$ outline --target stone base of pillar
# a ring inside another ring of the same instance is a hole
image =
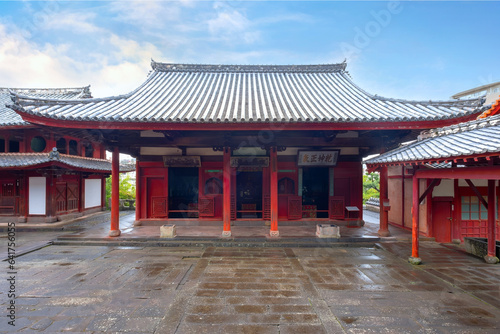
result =
[[[413,257],[409,257],[408,262],[413,265],[419,265],[423,262],[422,261],[421,259],[417,257],[418,258]]]
[[[499,258],[495,256],[491,256],[487,255],[484,258],[485,262],[489,264],[496,264],[500,262]]]
[[[231,231],[223,231],[222,233],[222,237],[225,238],[231,237]]]
[[[136,220],[133,222],[133,226],[141,226],[142,225],[142,221],[138,220]]]
[[[385,230],[379,229],[378,231],[378,235],[381,237],[389,237],[391,235],[389,231],[390,230]]]
[[[176,228],[175,224],[169,224],[165,225],[162,225],[160,228],[160,238],[175,238],[176,236]]]
[[[111,237],[117,237],[121,235],[121,231],[119,230],[110,230],[108,235]]]
[[[270,237],[279,237],[279,231],[277,230],[275,231],[271,230],[270,233]]]

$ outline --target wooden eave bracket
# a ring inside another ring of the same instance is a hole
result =
[[[419,198],[419,205],[420,205],[427,195],[431,193],[435,186],[437,186],[441,181],[441,179],[433,179],[428,187],[424,192]]]
[[[488,204],[474,184],[472,183],[470,179],[465,179],[466,182],[476,195],[480,201],[484,206],[487,210],[488,208]]]

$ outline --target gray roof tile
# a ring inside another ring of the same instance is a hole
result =
[[[30,124],[26,122],[15,112],[6,106],[13,103],[12,102],[10,91],[14,92],[20,95],[39,98],[62,99],[75,99],[90,98],[91,96],[89,86],[85,87],[77,88],[46,89],[37,89],[15,88],[0,88],[0,126],[14,126],[27,125]]]
[[[387,164],[395,164],[409,162],[415,162],[435,160],[438,161],[448,158],[458,158],[472,156],[487,153],[493,153],[498,154],[500,151],[500,115],[496,115],[481,119],[462,123],[442,128],[431,130],[424,134],[421,139],[408,144],[365,161],[366,165]]]
[[[79,168],[102,172],[111,172],[111,162],[103,159],[97,159],[61,154],[59,159],[53,159],[49,158],[49,153],[0,153],[0,168],[31,167],[51,162],[58,162],[71,168]],[[135,170],[135,166],[131,165],[120,165],[120,172],[127,172]]]
[[[153,71],[142,85],[129,94],[107,98],[67,101],[51,99],[35,99],[17,94],[15,108],[30,114],[54,119],[84,121],[131,122],[187,122],[194,123],[217,122],[236,122],[241,123],[264,122],[393,122],[450,119],[480,112],[483,101],[478,99],[455,101],[410,101],[385,98],[369,94],[353,83],[345,70],[346,64],[281,66],[277,65],[204,65],[168,64],[152,62]]]

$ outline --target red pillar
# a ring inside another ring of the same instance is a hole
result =
[[[122,233],[119,229],[119,151],[118,147],[114,147],[112,154],[112,170],[111,203],[111,220],[109,236],[112,237],[117,237]]]
[[[278,178],[277,155],[277,148],[274,146],[270,148],[270,167],[271,165],[270,174],[270,190],[271,218],[271,222],[270,237],[279,237],[278,224]]]
[[[140,213],[141,215],[141,179],[142,181],[141,174],[140,165],[138,160],[136,160],[136,169],[135,174],[136,172],[136,179],[135,177],[136,182],[135,187],[136,185],[136,189],[135,210],[135,220],[134,225],[137,226],[141,225],[140,218],[141,218]]]
[[[390,233],[388,229],[388,212],[385,207],[384,204],[385,201],[388,200],[388,171],[386,165],[380,169],[380,181],[379,185],[380,191],[380,213],[379,217],[380,221],[380,228],[378,232],[379,236],[386,237],[390,236]]]
[[[412,210],[412,255],[409,259],[409,262],[413,264],[420,264],[421,260],[419,257],[419,179],[417,179],[416,175],[413,175],[413,180],[412,199],[413,203]]]
[[[496,238],[495,234],[496,202],[496,180],[488,180],[488,252],[484,259],[488,263],[494,264],[499,262],[499,260],[496,256]]]
[[[231,165],[230,167],[231,149],[228,147],[224,147],[223,160],[223,228],[222,237],[231,237]]]

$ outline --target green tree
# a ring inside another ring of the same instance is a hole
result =
[[[377,173],[369,173],[363,175],[363,203],[364,203],[371,197],[379,198],[380,196],[379,185],[379,174]]]
[[[119,174],[119,199],[136,199],[136,188],[134,180],[132,180],[130,175],[128,173],[124,174]],[[111,197],[111,176],[106,179],[106,204],[109,209],[109,200]]]

